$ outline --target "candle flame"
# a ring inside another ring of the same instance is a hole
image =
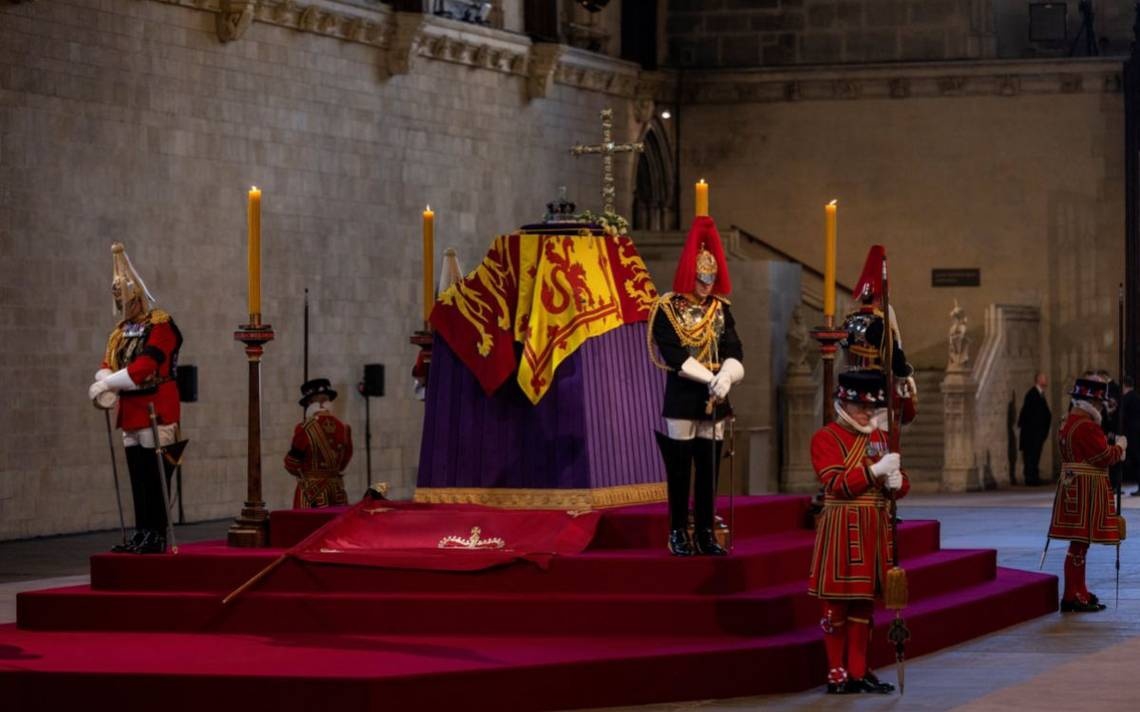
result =
[[[705,184],[706,181],[702,178],[698,180],[699,184]]]
[[[255,186],[251,186],[251,192],[260,192],[260,189]]]
[[[833,199],[827,204],[830,206],[837,206],[838,199]]]
[[[425,212],[431,212],[431,210],[430,205],[426,205],[425,210]]]

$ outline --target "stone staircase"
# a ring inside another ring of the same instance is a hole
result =
[[[915,377],[919,395],[918,418],[903,430],[901,444],[904,466],[911,480],[913,492],[934,492],[940,489],[944,457],[943,450],[944,431],[943,400],[940,385],[945,373],[942,369],[916,370]]]

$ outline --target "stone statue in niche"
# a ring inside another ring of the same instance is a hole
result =
[[[968,368],[970,339],[967,333],[967,326],[968,318],[963,308],[955,301],[950,316],[952,320],[948,336],[948,370],[964,370]]]
[[[787,346],[788,368],[789,373],[803,373],[811,370],[809,358],[812,352],[813,341],[805,322],[803,309],[802,305],[797,305],[792,314],[787,334]]]

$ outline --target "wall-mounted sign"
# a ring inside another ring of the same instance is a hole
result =
[[[980,268],[945,268],[943,269],[932,269],[932,287],[980,287]]]

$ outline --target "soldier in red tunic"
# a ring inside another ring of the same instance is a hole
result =
[[[116,546],[112,550],[136,553],[160,553],[165,550],[168,507],[164,500],[148,406],[154,404],[157,415],[160,447],[170,446],[178,439],[180,401],[175,376],[182,335],[169,314],[152,306],[154,300],[134,268],[121,242],[112,244],[113,265],[112,293],[116,312],[123,318],[109,337],[101,365],[89,390],[89,396],[100,408],[109,409],[119,404],[117,424],[122,430],[134,506],[135,531],[128,543]]]
[[[900,455],[888,451],[886,434],[875,424],[874,412],[886,404],[886,380],[881,371],[854,371],[839,373],[835,404],[836,420],[816,432],[811,441],[811,459],[824,490],[823,512],[819,518],[809,578],[808,594],[822,599],[822,625],[828,662],[827,692],[833,694],[863,692],[890,693],[895,687],[879,681],[867,665],[874,599],[884,591],[886,573],[891,564],[893,544],[888,509],[888,496],[905,497],[910,483],[901,466]]]
[[[1100,406],[1108,398],[1107,383],[1096,378],[1077,378],[1070,393],[1071,403],[1070,410],[1059,431],[1059,445],[1062,463],[1058,488],[1054,501],[1049,538],[1070,540],[1064,567],[1064,591],[1060,606],[1061,612],[1095,612],[1106,608],[1086,587],[1085,566],[1086,554],[1091,543],[1116,545],[1124,539],[1123,519],[1117,511],[1108,475],[1110,466],[1124,459],[1127,443],[1123,436],[1116,436],[1114,444],[1110,444],[1100,426],[1102,416]]]
[[[290,449],[284,459],[284,466],[289,473],[298,478],[293,508],[318,508],[348,504],[343,481],[343,471],[353,456],[351,428],[334,416],[328,409],[328,404],[338,396],[328,379],[320,378],[308,381],[301,387],[302,395],[300,405],[306,408],[304,421],[295,427]]]

